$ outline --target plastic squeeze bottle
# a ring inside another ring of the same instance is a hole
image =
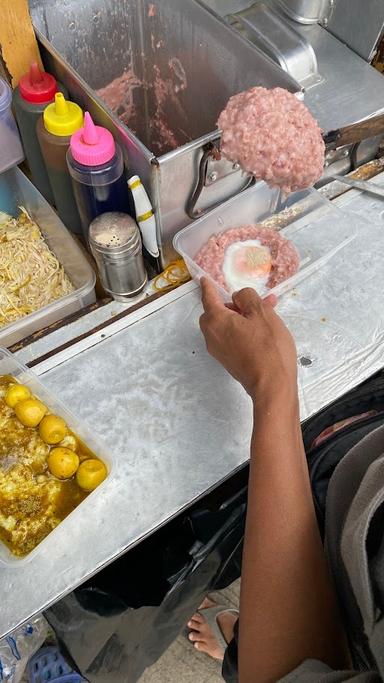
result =
[[[88,243],[88,233],[91,222],[98,216],[104,213],[111,212],[130,213],[129,196],[127,182],[125,178],[123,156],[120,148],[116,143],[110,131],[94,124],[90,114],[86,111],[84,119],[84,127],[79,130],[72,135],[67,155],[67,162],[72,181],[74,193],[81,220],[84,237]]]
[[[144,245],[148,253],[155,258],[159,258],[159,252],[157,240],[156,222],[151,204],[148,196],[139,176],[135,175],[128,180],[128,185],[131,191],[135,205],[136,219],[139,225],[142,235]]]
[[[24,152],[15,120],[11,108],[12,98],[11,89],[6,82],[0,77],[0,173],[20,163],[24,158]]]
[[[57,91],[62,91],[66,96],[66,90],[52,75],[41,70],[35,61],[31,66],[29,72],[21,77],[18,85],[13,92],[13,104],[26,156],[31,172],[33,182],[43,196],[53,205],[54,199],[47,172],[36,133],[36,124],[47,105],[53,101]]]
[[[76,103],[65,100],[63,93],[56,93],[54,102],[46,107],[43,114],[38,120],[36,129],[39,142],[54,197],[54,201],[60,217],[66,227],[75,233],[81,234],[81,223],[74,196],[66,160],[66,156],[72,134],[83,126],[83,111]]]

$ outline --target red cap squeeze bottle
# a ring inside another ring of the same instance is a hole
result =
[[[47,105],[54,101],[56,92],[60,91],[66,96],[66,89],[56,81],[54,76],[42,70],[37,63],[33,61],[28,72],[21,77],[18,85],[13,92],[13,104],[26,156],[34,183],[42,195],[53,205],[54,198],[36,134],[36,124]]]

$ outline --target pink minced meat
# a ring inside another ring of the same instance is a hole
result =
[[[196,263],[219,284],[228,290],[222,269],[226,250],[232,243],[255,239],[259,240],[262,245],[268,247],[271,253],[272,263],[270,275],[266,286],[271,289],[296,273],[299,267],[299,256],[297,250],[291,242],[283,237],[275,230],[257,224],[233,228],[212,236],[200,250],[195,259]]]
[[[271,186],[280,188],[286,193],[312,186],[321,176],[323,172],[325,147],[320,128],[306,106],[291,93],[281,88],[268,89],[261,87],[256,87],[232,97],[218,119],[218,126],[222,130],[221,149],[223,155],[232,161],[239,163],[243,170],[254,175],[258,179],[263,179]]]

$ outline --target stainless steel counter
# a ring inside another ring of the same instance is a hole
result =
[[[83,502],[84,520],[81,526],[70,517],[59,527],[55,536],[31,561],[10,567],[0,564],[1,605],[0,636],[57,600],[106,564],[150,534],[247,462],[251,427],[251,405],[241,388],[207,355],[198,327],[198,319],[201,312],[199,293],[193,283],[189,284],[96,332],[47,359],[35,368],[47,385],[81,418],[89,424],[115,454],[117,465],[100,496]],[[384,236],[383,223],[384,202],[352,190],[339,199],[347,207],[379,222],[361,227],[358,238],[333,258],[322,272],[305,281],[280,301],[279,310],[297,338],[299,359],[310,359],[310,365],[300,366],[302,419],[306,418],[381,368],[384,346],[384,310],[382,305]],[[48,348],[46,339],[17,354],[22,361],[41,355]],[[384,184],[384,177],[373,179]]]

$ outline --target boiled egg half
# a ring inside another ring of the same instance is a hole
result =
[[[272,259],[270,249],[262,244],[259,240],[254,239],[243,241],[235,242],[228,246],[225,252],[222,270],[228,288],[232,293],[246,287],[254,288],[261,296],[266,292],[272,264]]]

